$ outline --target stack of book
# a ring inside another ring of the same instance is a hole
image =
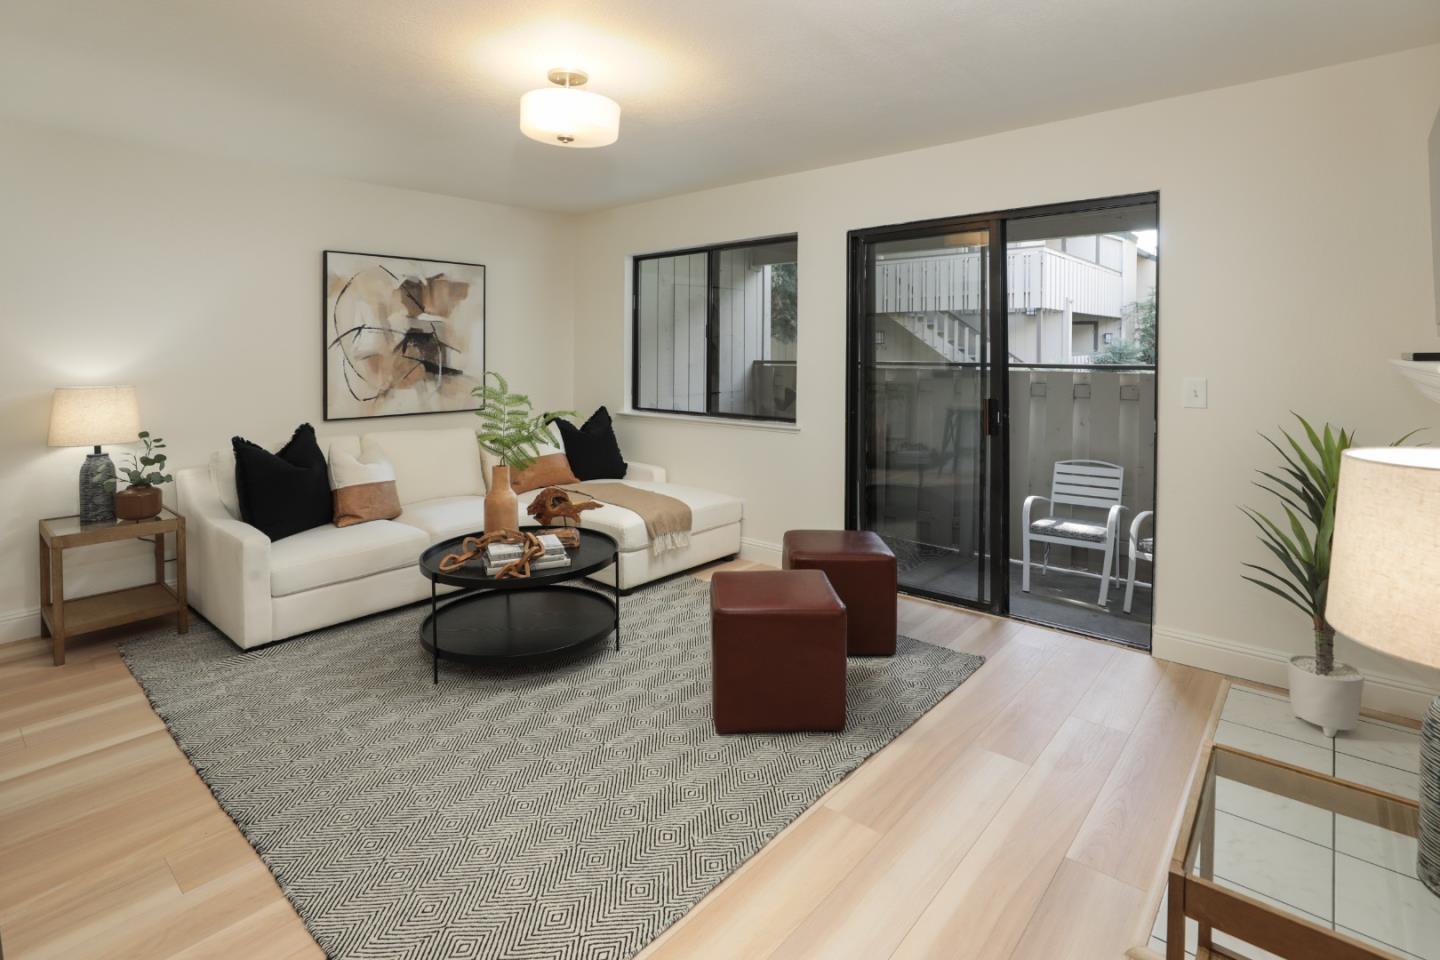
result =
[[[545,551],[543,555],[531,561],[530,567],[531,573],[563,567],[570,565],[570,558],[560,541],[555,535],[548,534],[537,537]],[[486,547],[484,554],[485,571],[487,576],[495,576],[507,565],[520,559],[524,552],[524,545],[496,543]]]

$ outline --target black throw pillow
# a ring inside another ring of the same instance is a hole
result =
[[[560,432],[566,457],[575,476],[582,481],[596,479],[619,479],[625,476],[628,464],[623,459],[607,408],[602,406],[579,428],[562,418],[554,421]]]
[[[238,436],[231,438],[235,457],[237,494],[242,519],[263,532],[274,541],[333,521],[333,506],[326,459],[317,442],[312,426],[306,422],[297,428],[289,442],[275,454]]]

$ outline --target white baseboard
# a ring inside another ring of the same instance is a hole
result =
[[[742,537],[740,555],[741,559],[764,564],[778,568],[782,562],[782,548],[779,544]]]
[[[1284,652],[1226,639],[1157,626],[1152,634],[1152,652],[1155,657],[1281,688],[1288,687],[1287,669],[1289,658]],[[1422,718],[1438,692],[1407,678],[1366,669],[1363,704],[1367,709],[1416,719]]]
[[[40,608],[34,607],[0,612],[0,644],[16,642],[39,637],[41,633]],[[177,586],[173,577],[166,577],[166,584],[173,590]],[[75,599],[97,591],[85,591],[68,599]],[[110,589],[120,589],[111,585]]]
[[[40,612],[38,607],[0,613],[0,644],[20,641],[40,636]]]

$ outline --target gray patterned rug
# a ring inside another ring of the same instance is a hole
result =
[[[442,663],[438,687],[416,633],[428,604],[361,620],[244,654],[202,621],[185,637],[161,630],[123,644],[123,656],[183,750],[273,873],[324,951],[336,958],[575,958],[620,960],[634,955],[866,758],[885,745],[978,669],[984,659],[901,637],[896,657],[849,661],[847,726],[842,734],[717,736],[711,722],[708,584],[681,577],[623,599],[621,652],[604,643],[548,662],[493,670]]]

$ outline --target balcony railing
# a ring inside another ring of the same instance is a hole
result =
[[[1123,285],[1121,272],[1047,247],[1013,247],[1006,252],[1009,281],[1007,304],[1010,312],[1033,313],[1040,310],[1061,311],[1066,309],[1095,316],[1120,318],[1122,309]],[[984,261],[980,248],[962,248],[942,254],[887,259],[876,263],[875,312],[895,314],[941,311],[972,313],[981,310],[986,287],[982,273]]]
[[[1011,365],[1009,375],[1011,503],[1007,505],[1012,530],[1019,530],[1021,505],[1028,494],[1048,495],[1054,462],[1070,459],[1096,459],[1118,464],[1125,469],[1123,500],[1128,516],[1153,508],[1156,402],[1155,367],[1135,365]],[[900,462],[929,471],[933,482],[943,474],[926,505],[924,516],[933,523],[932,541],[963,550],[975,547],[957,532],[969,527],[967,499],[979,495],[979,480],[966,466],[979,463],[980,446],[986,441],[978,427],[980,412],[979,363],[885,362],[874,368],[887,400],[873,449],[895,453],[897,460],[873,464],[881,470]],[[1078,551],[1073,564],[1083,570],[1094,560]],[[1057,547],[1055,561],[1070,566],[1069,551]]]

